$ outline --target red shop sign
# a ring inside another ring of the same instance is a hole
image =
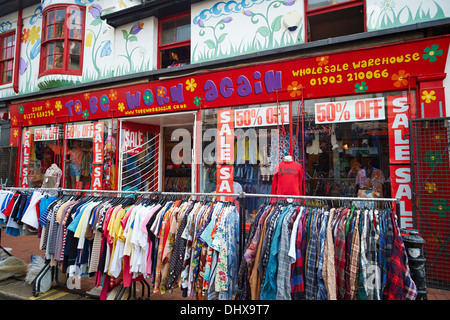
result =
[[[93,190],[102,190],[103,161],[103,134],[104,122],[97,122],[93,124],[93,158],[92,163],[93,167],[92,172],[92,181],[91,185]]]
[[[116,117],[139,116],[139,115],[182,111],[203,108],[214,108],[294,100],[299,100],[303,93],[304,99],[362,94],[384,91],[402,90],[415,85],[409,75],[444,73],[450,37],[442,37],[356,50],[321,56],[236,68],[147,83],[101,90],[96,90],[74,95],[39,100],[10,106],[11,126],[31,126],[66,121],[65,117],[69,117],[71,122]]]
[[[387,96],[388,125],[389,139],[389,154],[391,185],[391,194],[396,198],[400,200],[400,224],[402,228],[413,228],[412,203],[411,178],[410,158],[409,131],[409,120],[414,111],[414,106],[408,103],[413,101],[413,96],[409,100],[407,95],[400,95],[396,96]]]
[[[22,158],[21,175],[20,186],[23,188],[28,188],[29,184],[29,168],[31,153],[31,130],[24,130],[23,135]]]
[[[234,173],[232,164],[234,161],[234,112],[232,109],[218,110],[217,127],[217,139],[216,154],[217,152],[216,189],[216,193],[233,193],[233,185]],[[231,201],[231,198],[227,197],[225,200]]]

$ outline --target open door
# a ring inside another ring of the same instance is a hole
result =
[[[119,190],[126,191],[159,191],[159,167],[160,127],[155,125],[122,121],[120,129],[121,133],[118,165],[119,171]]]

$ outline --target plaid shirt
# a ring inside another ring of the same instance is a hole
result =
[[[379,246],[379,250],[378,263],[380,267],[381,277],[381,296],[382,296],[386,282],[387,274],[387,261],[386,257],[387,247],[387,225],[386,216],[390,212],[382,211],[379,216],[380,228]]]
[[[337,296],[337,300],[343,300],[345,297],[345,277],[346,255],[346,250],[345,227],[345,223],[347,216],[348,209],[343,209],[346,211],[342,213],[341,218],[339,222],[337,233],[335,241],[335,262],[336,274]]]
[[[319,254],[317,274],[317,284],[318,288],[317,293],[317,300],[327,300],[327,293],[322,273],[323,269],[324,256],[325,242],[327,225],[328,225],[329,212],[327,211],[323,214],[323,218],[320,225],[319,238]]]
[[[259,258],[258,269],[261,279],[261,284],[264,284],[265,280],[265,276],[267,264],[269,259],[270,249],[270,245],[272,241],[273,233],[277,222],[280,215],[283,210],[283,207],[279,206],[274,211],[272,215],[269,219],[266,224],[267,225],[265,235],[262,246],[260,260]]]
[[[306,259],[305,264],[306,268],[305,273],[305,292],[307,300],[315,300],[317,293],[317,258],[318,238],[317,225],[320,215],[317,209],[315,209],[312,215],[312,219],[310,227],[309,238],[306,255]]]
[[[360,245],[360,272],[358,286],[358,295],[360,300],[366,300],[367,298],[366,284],[367,274],[367,259],[366,255],[368,243],[367,245],[367,230],[369,221],[368,218],[368,210],[365,210],[360,221],[360,232],[361,236]]]
[[[354,226],[352,232],[350,251],[349,258],[348,269],[347,267],[348,273],[348,285],[346,291],[346,299],[352,300],[356,300],[357,285],[359,273],[359,266],[360,258],[359,260],[360,246],[359,221],[360,217],[360,212],[361,211],[357,210],[355,219],[354,220]]]
[[[291,207],[288,213],[284,218],[282,227],[281,231],[281,235],[279,247],[279,251],[277,255],[278,259],[278,268],[276,276],[277,289],[276,296],[276,300],[290,300],[291,298],[290,291],[291,293],[290,282],[290,273],[291,261],[289,256],[289,252],[291,227],[291,219],[295,216],[299,208]]]
[[[378,265],[377,254],[376,223],[374,220],[375,218],[372,210],[370,210],[369,215],[369,225],[367,226],[368,230],[368,249],[366,254],[367,258],[367,273],[366,284],[367,300],[381,300],[380,294],[381,284],[380,273],[380,269]]]
[[[298,226],[297,232],[296,243],[295,245],[296,249],[296,258],[295,262],[291,266],[291,296],[292,300],[305,300],[304,268],[304,259],[306,248],[306,228],[308,213],[307,208],[302,216]]]
[[[392,255],[390,260],[389,271],[384,292],[384,299],[389,300],[415,300],[417,296],[417,289],[415,284],[411,277],[405,248],[401,237],[399,228],[396,222],[395,213],[391,212],[391,217],[393,225],[393,229],[394,233]]]

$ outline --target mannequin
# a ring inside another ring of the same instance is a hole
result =
[[[46,170],[44,177],[42,188],[57,188],[59,187],[62,174],[62,170],[54,163]]]
[[[80,181],[81,175],[81,167],[83,155],[83,150],[80,141],[75,141],[74,146],[74,147],[67,152],[67,156],[68,154],[70,158],[69,165],[69,174],[71,178],[71,188],[73,189],[75,186],[76,182]]]
[[[284,157],[282,162],[277,165],[274,172],[271,191],[271,194],[286,195],[303,195],[303,187],[304,173],[303,166],[299,163],[293,160],[292,156],[289,155]]]

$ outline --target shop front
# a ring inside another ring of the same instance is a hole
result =
[[[33,101],[21,101],[10,106],[11,128],[11,144],[20,147],[17,186],[36,188],[48,184],[46,173],[53,163],[61,170],[60,187],[87,189],[236,193],[240,192],[264,194],[303,194],[315,196],[401,198],[401,227],[412,227],[409,119],[445,116],[444,80],[449,43],[449,37],[437,37],[332,54],[211,71],[178,78],[109,88]],[[255,199],[245,205],[251,217],[262,200]]]

